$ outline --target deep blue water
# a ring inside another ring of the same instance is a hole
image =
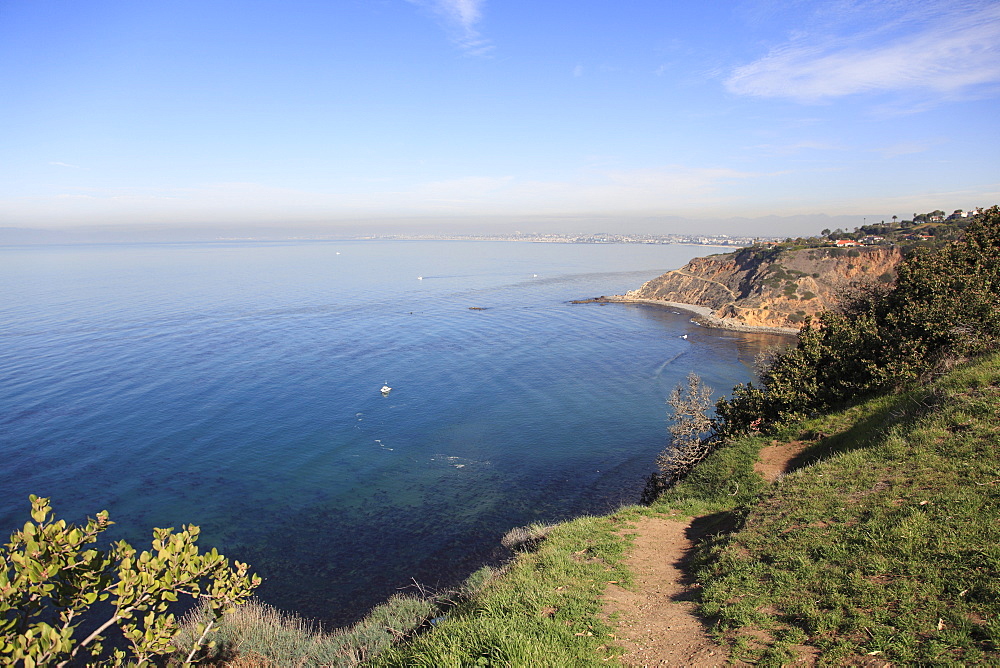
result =
[[[771,335],[731,333],[695,327],[686,314],[649,306],[568,304],[568,300],[623,292],[706,251],[704,247],[453,242],[356,241],[334,242],[0,247],[0,533],[27,520],[28,493],[51,496],[58,516],[78,522],[104,508],[110,511],[115,534],[147,546],[150,527],[199,524],[203,543],[252,564],[266,579],[259,596],[279,607],[333,623],[345,623],[414,580],[431,587],[448,585],[498,554],[498,540],[510,527],[600,512],[635,500],[665,438],[665,396],[692,369],[721,393],[748,379],[755,353],[787,341]],[[386,398],[378,390],[385,382],[394,388]]]

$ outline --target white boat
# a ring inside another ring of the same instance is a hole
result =
[[[392,388],[385,384],[380,390],[383,395],[387,395],[391,390]]]

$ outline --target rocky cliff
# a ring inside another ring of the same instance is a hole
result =
[[[668,272],[627,293],[622,299],[684,303],[709,308],[716,325],[782,328],[796,327],[809,315],[836,308],[838,294],[850,286],[867,283],[890,282],[894,279],[896,266],[902,258],[900,250],[895,246],[851,248],[809,248],[794,250],[775,248],[750,247],[731,253],[695,258],[682,268]]]

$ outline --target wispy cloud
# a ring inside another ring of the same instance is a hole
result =
[[[745,147],[745,149],[756,154],[775,156],[788,156],[810,151],[842,151],[847,149],[844,146],[828,142],[807,140],[803,140],[789,144],[761,144]]]
[[[71,164],[59,161],[50,161],[48,164],[52,166],[55,166],[76,169],[80,169],[82,168],[78,165]]]
[[[509,185],[514,177],[466,177],[451,180],[432,182],[419,185],[411,192],[413,196],[426,203],[446,205],[464,205],[477,202],[497,194]]]
[[[427,9],[434,13],[443,23],[450,33],[455,41],[464,51],[473,55],[484,55],[493,49],[492,43],[481,35],[478,28],[483,12],[484,0],[407,0],[411,3]]]
[[[766,175],[723,168],[710,168],[673,165],[660,168],[586,171],[564,180],[535,180],[510,177],[492,178],[469,178],[425,184],[397,194],[412,206],[430,213],[449,210],[477,213],[530,215],[535,213],[554,214],[592,212],[652,212],[668,210],[694,210],[719,201],[724,195],[726,188],[737,181],[751,181]]]
[[[833,38],[814,34],[799,35],[755,62],[736,68],[726,82],[726,88],[736,94],[763,97],[788,98],[803,102],[818,102],[858,93],[894,91],[925,91],[944,97],[971,95],[977,89],[987,86],[993,95],[1000,86],[1000,5],[973,3],[975,7],[961,11],[945,9],[933,17],[922,11],[917,27],[916,17],[896,18],[894,27],[906,26],[907,30],[894,30],[895,36],[889,37],[885,26],[873,26],[863,32]]]
[[[922,153],[929,151],[932,147],[932,143],[904,142],[891,145],[872,150],[879,153],[885,158],[892,158],[907,155],[912,155]]]
[[[73,224],[98,221],[117,222],[140,219],[150,222],[220,221],[327,220],[348,216],[445,215],[579,215],[595,213],[634,214],[696,212],[739,198],[728,191],[739,182],[750,184],[770,176],[718,167],[667,166],[645,169],[585,169],[561,178],[543,180],[508,176],[470,176],[423,182],[387,182],[368,192],[359,192],[349,187],[320,191],[279,188],[257,183],[214,183],[175,188],[79,188],[50,195],[5,199],[0,196],[0,214],[22,218],[61,220]]]

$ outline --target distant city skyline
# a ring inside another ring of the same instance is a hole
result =
[[[341,2],[149,3],[9,0],[0,11],[0,228],[106,230],[95,234],[141,235],[151,230],[197,231],[265,229],[288,236],[300,230],[431,230],[586,233],[805,235],[921,213],[1000,203],[1000,7],[990,0],[930,0],[919,4],[866,0],[828,2],[753,0],[700,4],[640,0],[623,5],[601,2],[502,3],[497,0],[345,0]]]

